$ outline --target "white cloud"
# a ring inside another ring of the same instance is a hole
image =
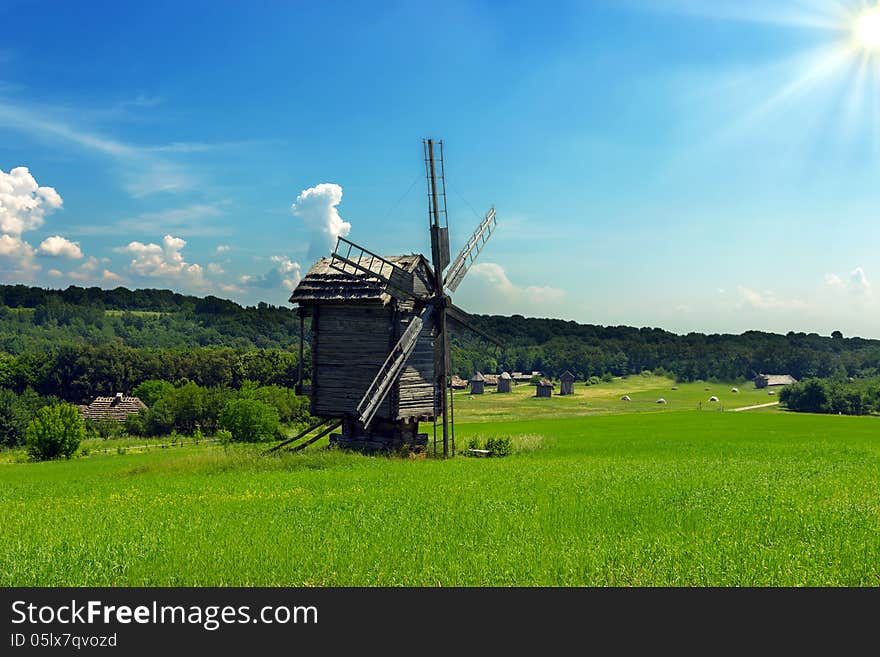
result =
[[[772,290],[758,291],[742,285],[736,287],[738,298],[737,308],[742,310],[746,309],[762,311],[779,310],[791,310],[804,309],[809,305],[804,302],[796,299],[779,299]]]
[[[39,185],[26,167],[15,167],[7,173],[0,169],[0,259],[0,271],[15,276],[28,277],[35,271],[41,268],[34,263],[35,251],[31,245],[22,239],[22,233],[39,228],[43,223],[46,215],[62,206],[63,202],[61,197],[54,188]]]
[[[216,254],[221,254],[227,252],[231,250],[231,248],[229,245],[225,245],[221,244],[221,245],[216,246],[215,251]]]
[[[511,281],[502,266],[496,263],[476,263],[469,269],[468,276],[482,281],[507,300],[521,304],[530,304],[553,303],[561,301],[565,296],[565,291],[549,286],[518,286]]]
[[[7,173],[0,169],[0,233],[19,237],[23,232],[39,228],[43,223],[45,215],[61,207],[63,202],[61,197],[53,187],[40,186],[26,167],[17,167]]]
[[[61,236],[56,235],[45,239],[40,245],[38,250],[38,254],[56,257],[65,257],[73,259],[79,259],[83,258],[83,253],[78,242],[73,242]]]
[[[825,283],[827,287],[833,290],[849,293],[856,296],[865,297],[870,297],[872,294],[872,286],[863,268],[860,265],[850,272],[848,280],[834,273],[829,273],[825,275]]]
[[[129,235],[133,233],[153,233],[161,231],[178,235],[214,235],[228,233],[228,226],[218,225],[216,219],[225,213],[216,205],[195,203],[182,207],[169,208],[161,211],[143,213],[136,216],[122,219],[115,222],[80,226],[77,230],[83,234],[118,235]]]
[[[143,147],[108,138],[77,125],[79,117],[73,118],[68,108],[47,108],[13,105],[7,102],[0,102],[0,126],[12,128],[41,137],[74,144],[83,149],[97,153],[114,160],[125,177],[125,187],[134,196],[143,196],[158,192],[179,192],[189,190],[195,186],[195,181],[184,167],[168,158],[166,154],[154,152],[156,147]]]
[[[209,274],[216,275],[220,275],[226,272],[221,265],[217,263],[212,263],[207,264],[207,270]]]
[[[63,276],[63,272],[57,269],[49,269],[47,272],[48,275],[54,277],[59,277]]]
[[[239,283],[246,287],[268,290],[272,289],[283,288],[291,291],[297,286],[301,279],[301,267],[299,263],[295,262],[284,256],[271,256],[270,260],[278,265],[267,272],[258,276],[250,275],[244,275],[239,278]]]
[[[102,279],[107,282],[118,282],[123,280],[121,276],[105,268],[102,273]]]
[[[343,220],[339,214],[337,207],[342,200],[343,192],[342,187],[333,183],[321,183],[300,193],[292,207],[293,214],[302,219],[305,225],[311,233],[309,251],[309,258],[317,258],[328,253],[335,246],[337,238],[348,236],[352,224]]]
[[[204,284],[203,269],[199,264],[192,264],[185,262],[182,251],[187,241],[169,234],[164,236],[162,245],[151,243],[145,244],[138,241],[134,241],[123,247],[117,247],[116,252],[132,254],[134,256],[129,265],[129,270],[137,276],[148,278],[161,278],[184,281],[192,285],[200,285]]]

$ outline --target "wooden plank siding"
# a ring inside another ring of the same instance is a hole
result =
[[[313,407],[315,415],[330,417],[340,417],[354,414],[357,406],[388,354],[392,338],[391,308],[387,306],[349,305],[328,305],[316,306],[317,330],[313,338],[313,368],[314,372]],[[379,417],[392,418],[392,403],[389,395],[376,412]]]

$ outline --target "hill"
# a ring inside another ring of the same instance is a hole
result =
[[[11,284],[0,288],[0,386],[21,390],[27,387],[73,400],[129,389],[146,378],[186,378],[204,385],[238,385],[246,378],[282,385],[293,385],[298,377],[299,319],[294,309],[262,304],[248,307],[215,296],[197,297],[156,289],[135,290],[70,287],[61,291]],[[659,328],[592,325],[554,319],[477,315],[476,325],[501,339],[504,349],[492,346],[470,332],[453,332],[453,372],[467,378],[476,371],[541,371],[553,378],[568,368],[580,379],[638,374],[647,370],[682,380],[741,380],[760,372],[789,373],[799,379],[811,377],[837,378],[866,377],[880,375],[880,340],[790,332],[786,335],[751,331],[739,335],[690,333],[682,336]],[[305,376],[309,373],[309,357],[306,349]]]

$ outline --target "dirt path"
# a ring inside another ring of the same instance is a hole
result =
[[[745,411],[750,410],[764,408],[778,405],[780,401],[773,401],[775,402],[766,403],[762,404],[730,409],[729,410],[733,412]]]

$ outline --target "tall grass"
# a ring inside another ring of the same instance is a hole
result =
[[[876,418],[682,412],[458,424],[458,441],[475,434],[521,436],[521,449],[506,459],[413,460],[327,451],[266,457],[254,449],[200,446],[46,463],[0,466],[0,585],[446,585],[879,585],[880,579],[880,427]]]

